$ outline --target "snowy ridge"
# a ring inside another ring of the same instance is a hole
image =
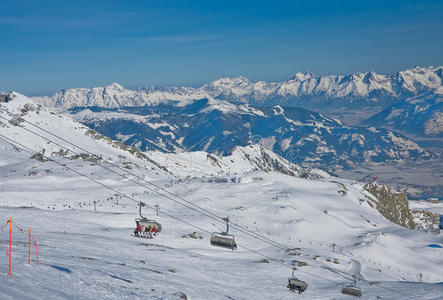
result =
[[[149,90],[143,91],[127,89],[117,83],[113,83],[105,87],[83,88],[63,90],[58,92],[50,97],[36,97],[43,105],[56,108],[69,108],[79,106],[95,106],[115,108],[118,107],[133,106],[154,105],[171,101],[180,101],[203,98],[207,95],[198,92],[191,88],[174,88],[166,90]]]
[[[244,147],[236,147],[230,155],[226,156],[219,156],[200,151],[190,152],[186,152],[175,154],[162,153],[157,151],[147,151],[148,155],[155,161],[164,166],[174,174],[181,176],[185,174],[198,174],[201,176],[223,176],[227,178],[234,177],[238,175],[256,171],[263,171],[268,172],[272,171],[297,177],[304,178],[315,179],[332,177],[328,173],[320,169],[302,168],[292,163],[270,151],[258,145],[252,145]]]
[[[311,107],[310,100],[320,104],[328,100],[339,99],[341,104],[351,104],[356,101],[362,101],[366,103],[379,102],[398,100],[408,96],[413,96],[425,92],[433,92],[442,86],[443,76],[443,67],[417,67],[419,66],[389,75],[381,75],[374,72],[356,73],[344,76],[340,75],[318,76],[311,73],[298,73],[291,79],[281,82],[251,82],[246,77],[228,78],[223,78],[204,85],[199,88],[183,87],[161,88],[152,88],[136,90],[129,90],[116,83],[107,86],[87,89],[83,88],[63,90],[51,96],[41,97],[35,97],[43,104],[47,106],[65,109],[76,107],[95,106],[112,108],[132,106],[155,105],[171,101],[188,103],[189,101],[207,98],[213,98],[225,100],[232,102],[245,102],[257,105],[272,105],[277,104],[294,105]]]
[[[0,109],[0,126],[2,130],[1,134],[15,141],[22,142],[32,149],[46,156],[53,157],[57,157],[78,158],[78,155],[44,139],[20,127],[23,126],[35,132],[35,128],[24,122],[25,120],[42,127],[48,131],[57,135],[83,148],[91,149],[91,152],[102,154],[98,157],[89,157],[92,161],[109,159],[112,161],[119,161],[121,156],[128,159],[128,163],[141,162],[136,153],[131,153],[126,150],[124,146],[104,138],[96,139],[88,137],[92,133],[90,129],[74,121],[70,117],[59,115],[38,104],[33,100],[25,96],[18,93],[11,93],[10,97],[12,100],[7,103],[1,103]],[[148,167],[160,172],[158,167],[148,160],[144,160]],[[57,139],[45,132],[39,132],[39,134],[50,139],[60,143]],[[76,153],[85,154],[81,150],[75,149]]]
[[[320,170],[305,168],[301,168],[269,151],[259,146],[237,147],[233,152],[231,156],[221,157],[203,152],[180,154],[175,155],[152,151],[148,153],[143,153],[136,149],[128,147],[122,143],[116,142],[74,121],[68,116],[58,115],[46,108],[39,105],[35,101],[17,93],[11,93],[8,97],[9,101],[0,105],[0,116],[13,122],[9,122],[4,119],[0,119],[0,125],[2,129],[2,135],[17,141],[21,141],[29,147],[47,156],[74,158],[79,159],[78,155],[33,134],[19,127],[23,126],[33,131],[39,130],[22,121],[24,120],[43,127],[47,130],[83,148],[90,149],[95,153],[102,153],[100,157],[83,156],[91,160],[101,160],[105,161],[109,159],[114,162],[124,161],[128,165],[138,165],[148,169],[164,172],[172,173],[179,177],[186,173],[193,172],[196,167],[203,171],[208,176],[223,172],[236,174],[250,172],[258,170],[279,172],[293,176],[308,178],[315,178],[330,177],[327,173]],[[61,141],[46,133],[41,133],[45,137],[58,143]],[[80,148],[75,152],[85,155]],[[177,168],[178,163],[182,167],[178,173]],[[169,163],[175,161],[177,165]],[[186,159],[186,155],[192,159]]]

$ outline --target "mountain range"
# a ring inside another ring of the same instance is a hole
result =
[[[221,78],[198,88],[186,87],[152,88],[143,88],[136,90],[127,89],[116,82],[106,87],[86,88],[78,88],[63,90],[51,96],[37,97],[37,99],[47,106],[66,109],[76,107],[97,106],[111,108],[133,106],[154,105],[171,101],[178,102],[184,102],[197,99],[210,98],[262,106],[280,105],[295,106],[313,109],[320,107],[329,106],[329,101],[334,101],[335,106],[353,107],[364,104],[372,106],[379,105],[384,107],[401,99],[414,96],[424,92],[431,92],[442,86],[443,76],[443,67],[416,67],[388,75],[383,75],[372,72],[361,72],[348,75],[336,75],[318,76],[310,72],[306,73],[298,73],[290,79],[282,82],[269,82],[261,81],[253,82],[244,77],[230,78]]]
[[[256,107],[249,105],[236,105],[223,101],[203,99],[181,106],[165,104],[156,106],[130,107],[114,109],[93,107],[71,109],[74,119],[106,136],[142,150],[155,150],[172,153],[192,151],[204,151],[228,156],[238,146],[257,144],[276,153],[294,163],[326,168],[337,166],[348,168],[360,163],[376,163],[390,161],[431,159],[436,155],[425,150],[412,141],[401,135],[385,129],[369,128],[354,126],[346,126],[339,121],[302,108],[276,106],[270,107]]]
[[[408,188],[408,192],[418,198],[425,189],[428,197],[438,194],[443,185],[435,174],[441,164],[438,159],[443,143],[441,139],[443,116],[441,103],[443,66],[432,67],[415,67],[389,75],[381,75],[374,72],[356,73],[344,76],[340,75],[318,76],[311,73],[298,73],[291,79],[281,82],[253,82],[243,77],[220,79],[197,88],[190,87],[144,88],[132,90],[115,83],[105,87],[66,89],[51,96],[34,97],[35,101],[65,115],[72,115],[78,121],[107,136],[147,152],[152,150],[170,153],[180,153],[188,151],[204,151],[218,155],[228,155],[237,147],[258,144],[292,162],[308,167],[319,167],[342,176],[354,178],[356,169],[360,178],[379,173],[384,182],[398,186],[399,177]],[[410,177],[418,171],[424,175],[418,186],[416,178]],[[424,160],[428,168],[422,170]],[[394,170],[383,171],[388,166]]]
[[[116,108],[150,106],[165,104],[183,106],[202,99],[221,100],[237,104],[247,104],[267,107],[277,105],[299,107],[322,113],[339,119],[347,124],[384,127],[415,135],[420,134],[437,136],[442,132],[441,124],[443,120],[441,107],[438,103],[443,87],[443,67],[416,67],[388,75],[383,75],[372,72],[360,72],[344,76],[340,75],[317,76],[312,73],[298,73],[291,79],[280,82],[251,81],[244,77],[230,78],[222,78],[197,88],[190,87],[140,88],[135,90],[127,89],[116,82],[105,87],[83,88],[74,88],[60,91],[51,96],[35,97],[41,104],[60,110],[65,110],[77,107],[95,107]],[[386,111],[391,108],[397,112],[407,110],[403,106],[412,104],[416,106],[418,97],[423,100],[437,98],[437,105],[422,100],[421,110],[426,105],[426,113],[410,113],[402,117],[386,119],[382,117],[393,117]],[[406,119],[413,126],[405,126]]]

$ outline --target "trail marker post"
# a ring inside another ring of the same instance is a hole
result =
[[[29,227],[28,234],[28,264],[30,264],[31,250],[31,227]]]
[[[39,264],[38,253],[36,239],[35,235],[33,236],[34,242],[34,244],[36,252],[36,261],[38,267]]]
[[[9,222],[10,227],[9,236],[9,269],[8,276],[11,277],[11,266],[12,244],[12,217],[10,217]]]

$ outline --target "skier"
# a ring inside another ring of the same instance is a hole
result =
[[[152,233],[153,235],[153,227],[151,226],[149,226],[148,235],[149,235],[149,239],[152,239],[153,238]]]
[[[139,236],[140,233],[142,228],[141,227],[139,223],[140,222],[136,222],[136,226],[137,225],[135,230],[134,233],[135,236]]]

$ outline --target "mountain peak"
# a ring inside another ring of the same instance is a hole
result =
[[[234,78],[229,77],[221,78],[210,83],[211,85],[215,86],[232,85],[245,84],[249,83],[249,79],[243,76],[239,76],[237,77],[232,77]]]
[[[111,89],[120,91],[124,89],[124,87],[118,83],[117,82],[113,82],[113,83],[107,86],[106,85],[106,89]]]
[[[307,79],[309,78],[316,77],[314,73],[310,71],[308,71],[304,73],[298,72],[290,79],[294,80],[298,80],[302,81]]]

